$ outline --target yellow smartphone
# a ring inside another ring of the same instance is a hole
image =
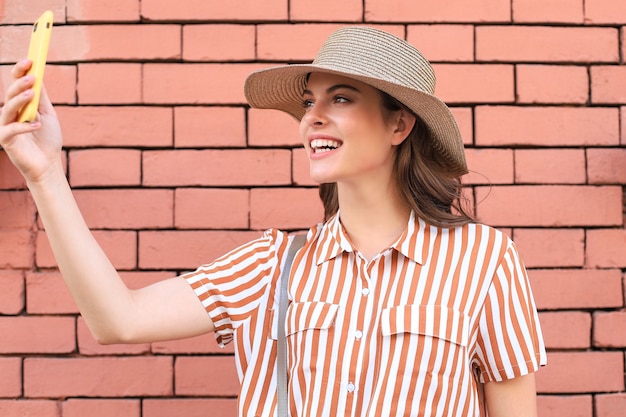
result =
[[[35,75],[35,80],[33,88],[34,92],[33,99],[20,110],[18,117],[18,122],[31,122],[35,120],[39,103],[48,50],[53,22],[53,13],[48,10],[41,15],[33,25],[28,54],[28,59],[33,62],[28,74]]]

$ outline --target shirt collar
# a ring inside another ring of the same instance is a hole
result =
[[[315,262],[319,265],[338,256],[343,252],[354,252],[355,250],[346,233],[340,221],[339,211],[322,226],[320,234],[317,252]],[[390,246],[401,254],[419,264],[423,263],[426,238],[426,235],[429,228],[424,221],[416,217],[412,210],[405,230],[397,241]]]

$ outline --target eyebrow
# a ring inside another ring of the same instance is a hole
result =
[[[361,91],[357,88],[351,85],[347,84],[337,84],[330,87],[326,90],[326,93],[329,94],[339,89],[348,89],[356,92],[360,92]],[[312,95],[313,95],[312,91],[306,89],[303,91],[303,95],[307,94]]]

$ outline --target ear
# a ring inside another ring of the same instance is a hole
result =
[[[401,144],[408,136],[411,132],[416,122],[416,117],[411,113],[404,109],[400,109],[395,116],[396,117],[393,135],[392,144],[397,146]]]

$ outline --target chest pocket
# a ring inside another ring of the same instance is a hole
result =
[[[286,322],[286,335],[289,336],[302,331],[309,330],[319,330],[330,329],[334,323],[339,309],[339,305],[321,302],[303,302],[299,303],[291,303],[287,311]],[[272,339],[277,340],[278,314],[278,310],[271,310],[271,321],[272,325],[270,335]]]
[[[438,338],[467,348],[469,337],[469,318],[463,313],[457,310],[449,308],[445,306],[433,305],[408,305],[404,306],[393,307],[383,310],[381,318],[381,328],[383,336],[390,336],[402,333],[408,333]]]

